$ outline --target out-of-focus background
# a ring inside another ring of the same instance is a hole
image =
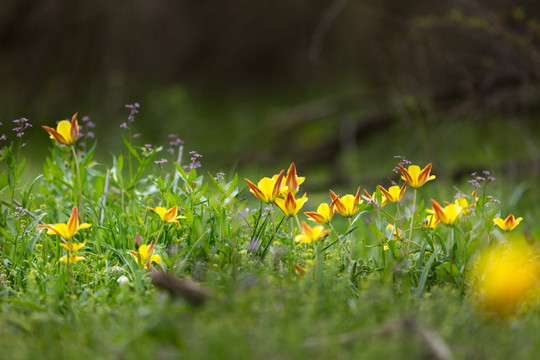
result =
[[[169,133],[179,134],[187,152],[194,149],[203,155],[202,166],[212,172],[244,169],[252,175],[269,175],[295,161],[303,174],[311,174],[313,188],[361,183],[374,184],[386,177],[396,162],[393,155],[402,155],[422,165],[433,161],[438,176],[458,181],[474,170],[486,168],[521,179],[537,177],[540,172],[540,131],[537,119],[540,102],[540,3],[536,1],[472,0],[463,1],[255,0],[71,1],[4,0],[0,2],[0,123],[0,134],[13,138],[11,121],[25,116],[35,126],[25,134],[26,154],[39,167],[50,141],[39,125],[52,124],[77,112],[90,117],[98,140],[98,158],[110,163],[110,153],[122,151],[121,136],[129,134],[119,126],[130,115],[124,104],[140,103],[140,111],[133,125],[133,132],[142,134],[133,143],[167,146]]]

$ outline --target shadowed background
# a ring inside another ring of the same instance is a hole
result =
[[[11,120],[27,116],[34,125],[25,136],[27,157],[30,153],[39,169],[48,137],[37,125],[49,124],[77,113],[89,116],[96,125],[99,159],[110,164],[110,152],[122,151],[121,135],[128,136],[120,126],[130,113],[123,105],[139,102],[141,106],[132,129],[142,135],[133,142],[167,146],[169,133],[178,134],[185,142],[185,151],[198,150],[204,168],[213,172],[241,168],[258,175],[284,167],[294,160],[303,174],[311,174],[314,187],[363,183],[374,184],[387,176],[395,161],[392,155],[403,155],[418,164],[433,162],[437,174],[459,180],[473,170],[488,168],[516,177],[538,176],[540,169],[539,130],[536,119],[540,102],[540,5],[534,1],[399,1],[321,0],[141,1],[53,1],[9,0],[0,2],[0,133],[13,139]]]

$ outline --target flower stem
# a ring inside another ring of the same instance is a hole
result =
[[[295,238],[294,233],[294,218],[292,217],[290,217],[291,231],[291,240],[292,242],[293,256],[296,252]]]
[[[75,149],[75,145],[72,145],[71,147],[77,174],[77,178],[78,194],[77,206],[79,210],[79,213],[81,218],[81,222],[84,222],[84,211],[82,211],[81,207],[82,201],[82,197],[81,182],[79,164],[77,155]]]
[[[351,262],[352,260],[352,259],[345,245],[341,240],[340,236],[339,235],[335,229],[332,225],[331,223],[328,223],[331,229],[334,233],[337,238],[337,239],[341,245],[345,253],[349,259]]]
[[[411,214],[411,220],[409,232],[409,237],[407,245],[407,250],[406,255],[408,259],[408,257],[410,250],[410,246],[412,238],[412,235],[414,220],[415,211],[416,203],[417,189],[414,189],[413,202]]]
[[[456,228],[452,227],[452,231],[450,233],[450,260],[449,265],[450,271],[449,269],[450,277],[450,283],[453,284],[453,265],[454,255],[453,251],[454,243],[454,235],[455,229]]]
[[[272,204],[269,204],[270,208],[270,212],[272,221],[273,233],[273,240],[277,239],[276,238],[276,234],[275,219],[275,217],[274,216]]]
[[[353,235],[351,231],[352,225],[352,221],[351,217],[348,217],[349,228],[348,229],[350,241],[350,258],[352,262],[353,256],[353,248],[354,246]]]

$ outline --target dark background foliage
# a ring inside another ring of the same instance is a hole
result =
[[[540,100],[540,5],[534,1],[434,1],[274,0],[124,1],[10,0],[0,2],[0,119],[5,129],[13,118],[28,117],[35,125],[50,124],[77,111],[95,121],[101,149],[120,148],[119,125],[129,114],[123,104],[141,102],[141,110],[135,126],[143,135],[141,142],[166,143],[168,133],[178,133],[190,148],[197,148],[210,168],[295,162],[307,168],[317,168],[335,174],[333,181],[345,180],[348,173],[358,174],[375,155],[387,162],[395,154],[404,154],[420,162],[453,160],[455,175],[500,159],[499,167],[538,171],[537,127],[535,118]],[[39,130],[33,129],[36,147],[47,143]]]

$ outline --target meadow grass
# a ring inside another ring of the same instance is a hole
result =
[[[313,197],[327,202],[327,207],[317,208],[318,202],[304,204],[301,187],[308,180],[298,175],[294,166],[253,182],[234,174],[204,174],[199,155],[192,151],[186,164],[183,144],[174,137],[169,144],[174,161],[165,160],[163,147],[137,146],[132,133],[123,138],[125,153],[113,155],[109,165],[94,161],[95,143],[87,135],[80,137],[77,116],[55,128],[45,128],[54,139],[41,174],[27,181],[23,175],[26,161],[21,154],[21,140],[2,147],[0,182],[0,340],[3,357],[11,359],[41,358],[158,359],[191,358],[269,359],[390,358],[479,359],[532,359],[540,354],[538,305],[538,257],[533,239],[540,235],[533,226],[519,225],[519,215],[508,217],[521,192],[502,196],[502,203],[493,196],[493,176],[487,171],[475,173],[469,182],[450,188],[447,180],[430,176],[431,165],[413,166],[403,156],[396,159],[400,166],[387,172],[397,185],[388,182],[364,192],[357,188]],[[166,271],[175,279],[189,279],[199,284],[205,299],[196,305],[184,294],[150,280],[155,271]],[[125,127],[129,128],[139,108],[134,104]],[[523,223],[539,213],[531,205]],[[303,212],[310,211],[311,223]]]

